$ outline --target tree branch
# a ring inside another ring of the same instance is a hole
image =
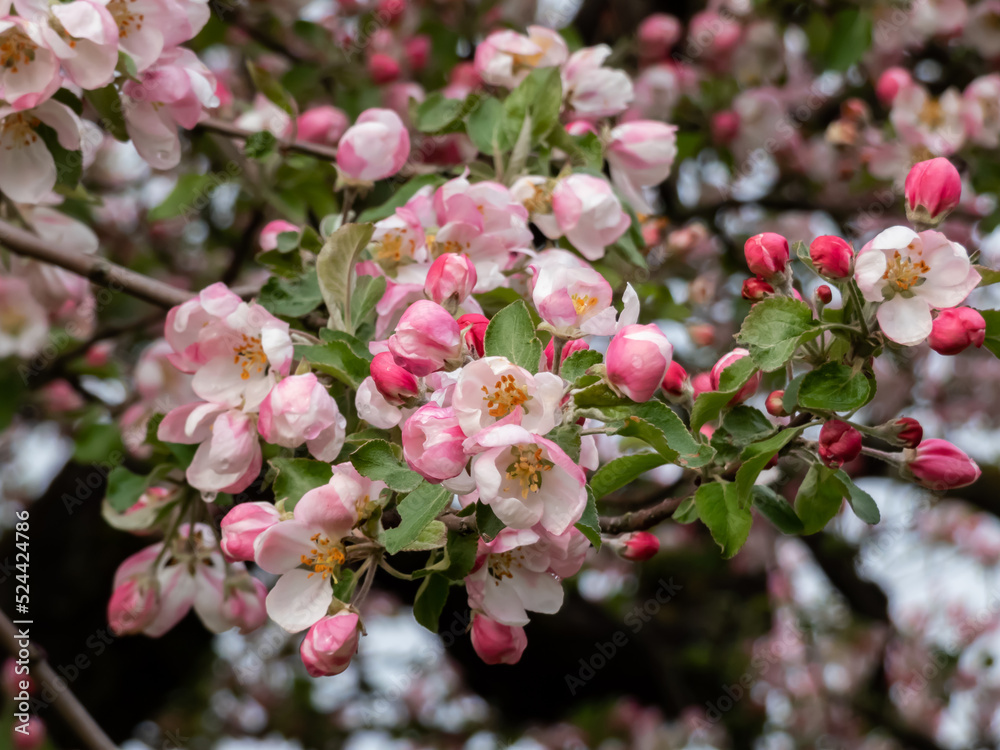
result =
[[[302,154],[326,161],[332,162],[336,160],[337,149],[323,145],[302,141],[283,142],[279,138],[279,147],[285,150]],[[232,138],[244,140],[255,134],[255,132],[244,129],[226,121],[211,117],[198,123],[194,129],[220,134]]]
[[[604,516],[600,517],[601,530],[606,533],[615,534],[633,531],[645,530],[670,517],[687,497],[668,497],[654,505],[637,511],[626,513],[620,516],[608,517]]]
[[[51,247],[37,236],[28,231],[0,220],[0,243],[15,254],[39,260],[60,267],[84,277],[98,285],[123,291],[137,298],[161,307],[168,308],[181,304],[193,296],[192,292],[175,287],[130,270],[100,257],[61,248]]]
[[[13,657],[17,659],[20,651],[27,650],[32,668],[31,675],[40,685],[45,693],[56,695],[51,703],[84,744],[92,750],[116,750],[116,746],[70,690],[66,681],[60,678],[44,658],[36,646],[29,641],[25,650],[21,640],[18,636],[18,630],[4,611],[0,611],[0,639]]]

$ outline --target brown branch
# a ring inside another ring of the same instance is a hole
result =
[[[337,149],[322,145],[299,140],[288,142],[279,141],[279,147],[284,150],[302,154],[326,161],[334,162],[336,158]],[[244,140],[255,134],[255,132],[244,129],[224,120],[210,117],[196,125],[195,129],[218,134],[237,139]]]
[[[608,517],[603,516],[600,518],[601,530],[606,533],[615,534],[633,531],[645,530],[670,517],[687,497],[668,497],[654,505],[637,511],[626,513],[620,516]]]
[[[0,243],[15,254],[35,259],[60,267],[84,277],[96,284],[113,290],[121,290],[137,298],[161,307],[168,308],[181,304],[193,296],[192,292],[178,288],[130,270],[100,257],[51,246],[32,233],[0,220]]]
[[[43,689],[44,693],[55,695],[52,704],[66,722],[85,745],[93,750],[116,750],[116,746],[70,690],[66,681],[60,678],[44,658],[36,646],[19,635],[19,630],[11,621],[5,612],[0,611],[0,639],[13,658],[18,658],[21,651],[26,650],[32,667],[31,674]]]

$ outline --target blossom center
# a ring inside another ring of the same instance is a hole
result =
[[[536,214],[548,214],[552,212],[552,189],[547,183],[544,187],[539,185],[533,186],[534,191],[533,195],[525,200],[523,204],[526,209],[531,213]]]
[[[302,564],[312,568],[313,572],[308,577],[319,573],[324,579],[330,577],[336,582],[335,571],[345,562],[345,556],[339,545],[317,532],[310,539],[316,546],[310,549],[309,555],[302,555],[300,559]]]
[[[526,499],[530,493],[537,492],[541,487],[543,473],[551,470],[554,464],[542,458],[542,449],[535,444],[512,448],[511,455],[514,461],[507,467],[506,478],[519,482],[521,498]]]
[[[134,5],[138,0],[111,0],[107,6],[119,29],[119,37],[124,38],[128,37],[129,33],[133,31],[137,32],[141,30],[145,18],[143,13],[135,13],[130,6]]]
[[[408,257],[412,257],[415,244],[414,239],[405,240],[404,236],[402,232],[388,232],[377,246],[375,252],[376,258],[380,264],[398,264],[402,262],[404,254]],[[406,243],[408,252],[404,253],[404,242]]]
[[[910,256],[902,256],[899,251],[895,251],[893,257],[888,263],[883,278],[894,288],[900,291],[906,291],[920,282],[923,274],[927,273],[930,269],[926,262],[922,260],[914,261]]]
[[[516,568],[521,567],[524,556],[519,547],[517,550],[513,550],[502,553],[490,555],[487,562],[487,569],[489,574],[494,580],[494,585],[499,585],[500,581],[505,578],[513,578],[512,568]]]
[[[596,297],[592,297],[585,294],[572,294],[571,298],[577,315],[582,315],[588,311],[596,305],[598,301]]]
[[[0,137],[6,144],[6,151],[18,147],[27,147],[39,139],[34,127],[40,123],[38,119],[19,113],[6,117],[0,126]]]
[[[485,385],[481,387],[484,394],[483,400],[487,403],[488,413],[495,418],[501,418],[508,415],[517,407],[523,404],[531,398],[527,391],[526,386],[518,384],[513,375],[502,375],[495,384],[492,393]]]
[[[929,128],[934,129],[939,128],[945,124],[946,120],[943,108],[937,99],[928,98],[922,108],[918,117],[920,121]]]
[[[24,329],[28,321],[28,317],[13,307],[6,307],[0,310],[0,331],[13,336],[19,335]]]
[[[268,363],[268,359],[262,348],[260,336],[251,337],[242,333],[240,342],[233,346],[234,364],[241,364],[241,380],[249,380],[252,370],[260,375]]]
[[[22,64],[26,65],[35,59],[36,44],[18,27],[14,27],[0,34],[0,65],[14,73],[18,73],[18,66]]]

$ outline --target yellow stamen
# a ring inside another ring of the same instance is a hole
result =
[[[501,418],[508,415],[518,406],[522,405],[531,398],[527,392],[526,386],[518,384],[513,375],[502,375],[495,385],[492,394],[486,386],[482,386],[482,390],[485,395],[483,399],[487,404],[489,414],[494,417]]]

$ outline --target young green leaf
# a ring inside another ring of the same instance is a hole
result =
[[[399,502],[398,509],[401,521],[397,527],[385,531],[385,547],[388,554],[394,554],[406,548],[417,540],[426,526],[431,523],[446,506],[453,494],[442,486],[423,482]]]
[[[808,305],[801,301],[786,297],[775,297],[755,303],[743,323],[737,341],[748,349],[752,358],[762,370],[768,372],[780,369],[791,359],[799,346],[819,335],[820,329]]]
[[[276,501],[285,500],[285,510],[291,510],[301,497],[307,492],[315,488],[328,484],[332,476],[332,468],[329,463],[303,458],[275,458],[270,460],[270,464],[277,472],[274,482],[274,493]]]
[[[383,440],[370,440],[359,447],[350,457],[351,463],[361,475],[373,480],[382,481],[391,489],[398,492],[413,492],[423,481],[421,475],[410,469],[397,457],[389,443]]]
[[[487,356],[502,356],[532,373],[537,372],[542,352],[541,344],[535,333],[535,326],[526,305],[522,300],[507,306],[494,315],[486,330],[484,340],[485,352]]]
[[[736,496],[735,485],[720,480],[700,485],[695,494],[695,502],[699,517],[707,527],[726,558],[733,557],[747,540],[752,524],[752,514],[749,507],[741,506]]]

